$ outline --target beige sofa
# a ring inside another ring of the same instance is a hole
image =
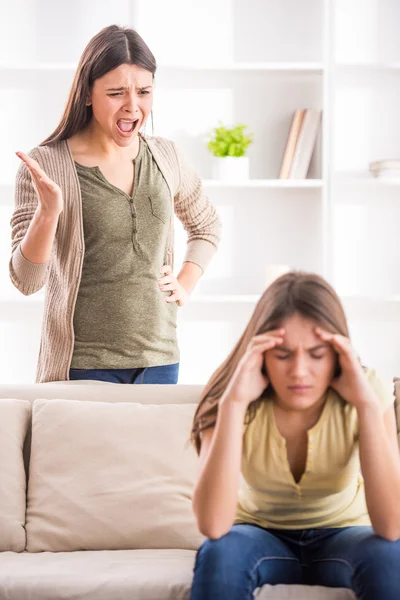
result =
[[[188,598],[196,549],[203,539],[197,531],[191,508],[191,492],[197,471],[197,457],[187,441],[192,416],[201,391],[200,386],[137,386],[71,382],[25,386],[0,385],[0,600],[181,600]],[[349,590],[298,586],[265,586],[254,593],[257,600],[342,600],[355,598]]]

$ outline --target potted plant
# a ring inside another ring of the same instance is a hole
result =
[[[226,181],[242,181],[249,178],[249,158],[245,156],[248,146],[252,143],[253,139],[252,134],[245,134],[246,125],[240,124],[229,129],[221,124],[213,130],[212,136],[208,143],[208,148],[215,158],[214,162],[213,175],[215,179]]]

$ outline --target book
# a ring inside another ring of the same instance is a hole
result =
[[[384,169],[400,169],[400,159],[384,159],[386,160],[382,160],[371,162],[370,165],[370,170],[373,171],[377,170],[378,171]]]
[[[304,109],[299,109],[295,111],[295,112],[293,117],[284,153],[281,166],[279,177],[281,179],[289,179],[290,171],[297,142],[303,121],[306,110]]]
[[[319,130],[321,121],[321,110],[313,109],[307,109],[304,117],[295,150],[289,176],[289,179],[306,179]]]
[[[371,174],[376,178],[381,178],[400,179],[400,159],[387,159],[386,160],[382,160],[371,162],[369,166]]]
[[[398,169],[385,169],[373,170],[371,171],[372,175],[376,178],[391,178],[400,179],[400,168],[396,168]]]

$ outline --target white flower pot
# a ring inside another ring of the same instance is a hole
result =
[[[249,158],[245,156],[241,157],[231,157],[214,157],[213,170],[213,178],[220,181],[231,182],[245,181],[249,179]]]

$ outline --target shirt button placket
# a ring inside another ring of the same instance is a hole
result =
[[[137,230],[136,215],[137,217],[136,212],[133,201],[133,198],[129,198],[129,201],[131,206],[131,210],[132,218],[134,219],[133,226],[133,232],[135,235]]]

